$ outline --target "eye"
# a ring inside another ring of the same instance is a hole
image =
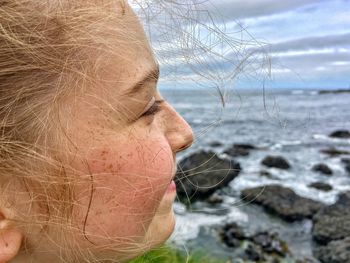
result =
[[[163,100],[154,100],[153,104],[139,117],[153,116],[161,110],[161,104],[165,101]]]

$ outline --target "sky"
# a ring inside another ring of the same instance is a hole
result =
[[[183,79],[185,84],[193,80],[211,85],[233,85],[239,88],[258,88],[263,85],[279,88],[319,88],[323,89],[344,88],[350,88],[350,0],[213,0],[209,1],[203,0],[196,6],[177,5],[165,6],[166,10],[159,20],[154,19],[152,29],[147,31],[154,47],[159,57],[164,79],[169,81]],[[160,13],[160,9],[148,14],[148,22]],[[197,39],[190,39],[182,31],[186,30],[197,36]],[[167,26],[159,26],[161,20],[167,22]],[[186,17],[195,17],[186,21]]]

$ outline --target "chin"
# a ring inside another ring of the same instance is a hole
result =
[[[165,241],[169,239],[175,228],[175,216],[173,210],[172,210],[166,215],[156,215],[151,223],[146,235],[146,240],[148,240],[149,248],[156,248],[160,246],[165,243]]]
[[[175,228],[175,216],[173,210],[166,215],[164,214],[160,215],[156,215],[153,219],[146,233],[142,242],[135,245],[133,256],[129,253],[122,258],[121,262],[126,262],[141,255],[146,253],[152,249],[158,248],[164,244],[166,240],[170,237],[173,232]]]

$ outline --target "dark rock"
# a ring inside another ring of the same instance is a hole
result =
[[[249,244],[245,250],[245,255],[247,256],[243,259],[251,261],[256,262],[264,261],[265,259],[264,254],[261,248],[260,247],[253,244]]]
[[[342,160],[341,158],[341,162],[345,165],[345,169],[350,175],[350,158],[344,158]]]
[[[265,252],[268,253],[275,253],[283,257],[289,252],[287,244],[283,241],[279,239],[277,235],[268,233],[269,232],[261,232],[256,234],[252,237],[252,241],[256,244],[260,245]]]
[[[216,193],[212,194],[207,200],[207,202],[211,204],[215,204],[222,203],[223,201],[223,197]]]
[[[279,185],[269,185],[267,186],[259,187],[248,189],[243,190],[241,194],[241,198],[246,202],[250,202],[258,204],[263,206],[267,211],[278,215],[282,218],[288,221],[292,221],[299,220],[306,218],[311,218],[324,205],[319,202],[315,201],[302,197],[298,196],[294,191],[288,188],[283,187]]]
[[[312,183],[308,186],[319,190],[326,191],[331,191],[333,189],[332,186],[326,183],[320,182],[316,182]]]
[[[225,225],[224,225],[220,231],[220,234],[221,238],[226,245],[230,247],[239,247],[241,241],[247,238],[242,228],[235,223],[233,222]]]
[[[313,258],[306,258],[302,259],[297,259],[295,263],[319,263],[319,261]]]
[[[350,165],[350,158],[343,158],[342,157],[341,162],[346,165]]]
[[[270,179],[273,179],[273,175],[272,177],[271,173],[267,172],[269,171],[263,170],[261,171],[260,172],[260,176],[266,177]]]
[[[236,252],[245,247],[244,254],[240,256],[242,259],[251,261],[256,262],[276,262],[274,261],[275,258],[277,263],[279,259],[285,257],[290,254],[287,244],[283,241],[279,239],[278,234],[270,233],[266,231],[261,232],[251,235],[247,235],[237,223],[233,222],[224,225],[219,231],[219,234],[223,242],[229,247],[234,248]]]
[[[332,93],[333,94],[346,93],[350,93],[350,89],[338,89],[334,90],[322,90],[317,93],[320,94],[328,94]]]
[[[316,257],[323,263],[349,263],[350,261],[350,237],[344,239],[333,241],[332,241],[328,244],[325,246],[318,246],[314,248],[313,252]]]
[[[252,145],[248,144],[234,144],[232,147],[224,151],[224,153],[232,157],[244,156],[248,156],[250,151],[256,149],[256,147]]]
[[[345,164],[345,169],[349,174],[350,172],[350,164],[346,165]]]
[[[249,144],[234,144],[235,147],[249,150],[254,150],[258,148],[253,145]]]
[[[314,240],[318,243],[323,245],[328,243],[334,240],[342,239],[350,236],[350,191],[339,195],[337,202],[333,205],[327,206],[320,210],[313,218],[313,224],[312,235]]]
[[[348,151],[336,149],[337,148],[331,147],[333,148],[324,149],[320,151],[320,152],[328,155],[332,157],[338,156],[341,155],[346,155],[350,154],[350,152]]]
[[[220,147],[224,145],[220,142],[216,141],[212,142],[208,145],[211,147],[215,147],[213,148],[217,147]]]
[[[207,198],[217,190],[228,185],[239,173],[241,169],[239,163],[229,158],[219,158],[216,153],[201,151],[191,155],[179,162],[175,181],[177,186],[177,195],[182,202],[187,203],[198,200],[203,200]]]
[[[350,132],[347,130],[340,130],[336,131],[330,134],[329,136],[333,138],[339,138],[346,139],[350,138]]]
[[[290,167],[290,165],[287,160],[280,156],[267,156],[262,160],[262,164],[268,167],[273,167],[281,169],[289,169]]]
[[[319,164],[315,164],[312,168],[313,171],[323,173],[321,174],[328,175],[332,175],[333,173],[333,171],[325,164],[321,163]]]

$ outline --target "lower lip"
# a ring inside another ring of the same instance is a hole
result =
[[[167,189],[167,192],[176,192],[176,185],[174,181],[172,180]]]

